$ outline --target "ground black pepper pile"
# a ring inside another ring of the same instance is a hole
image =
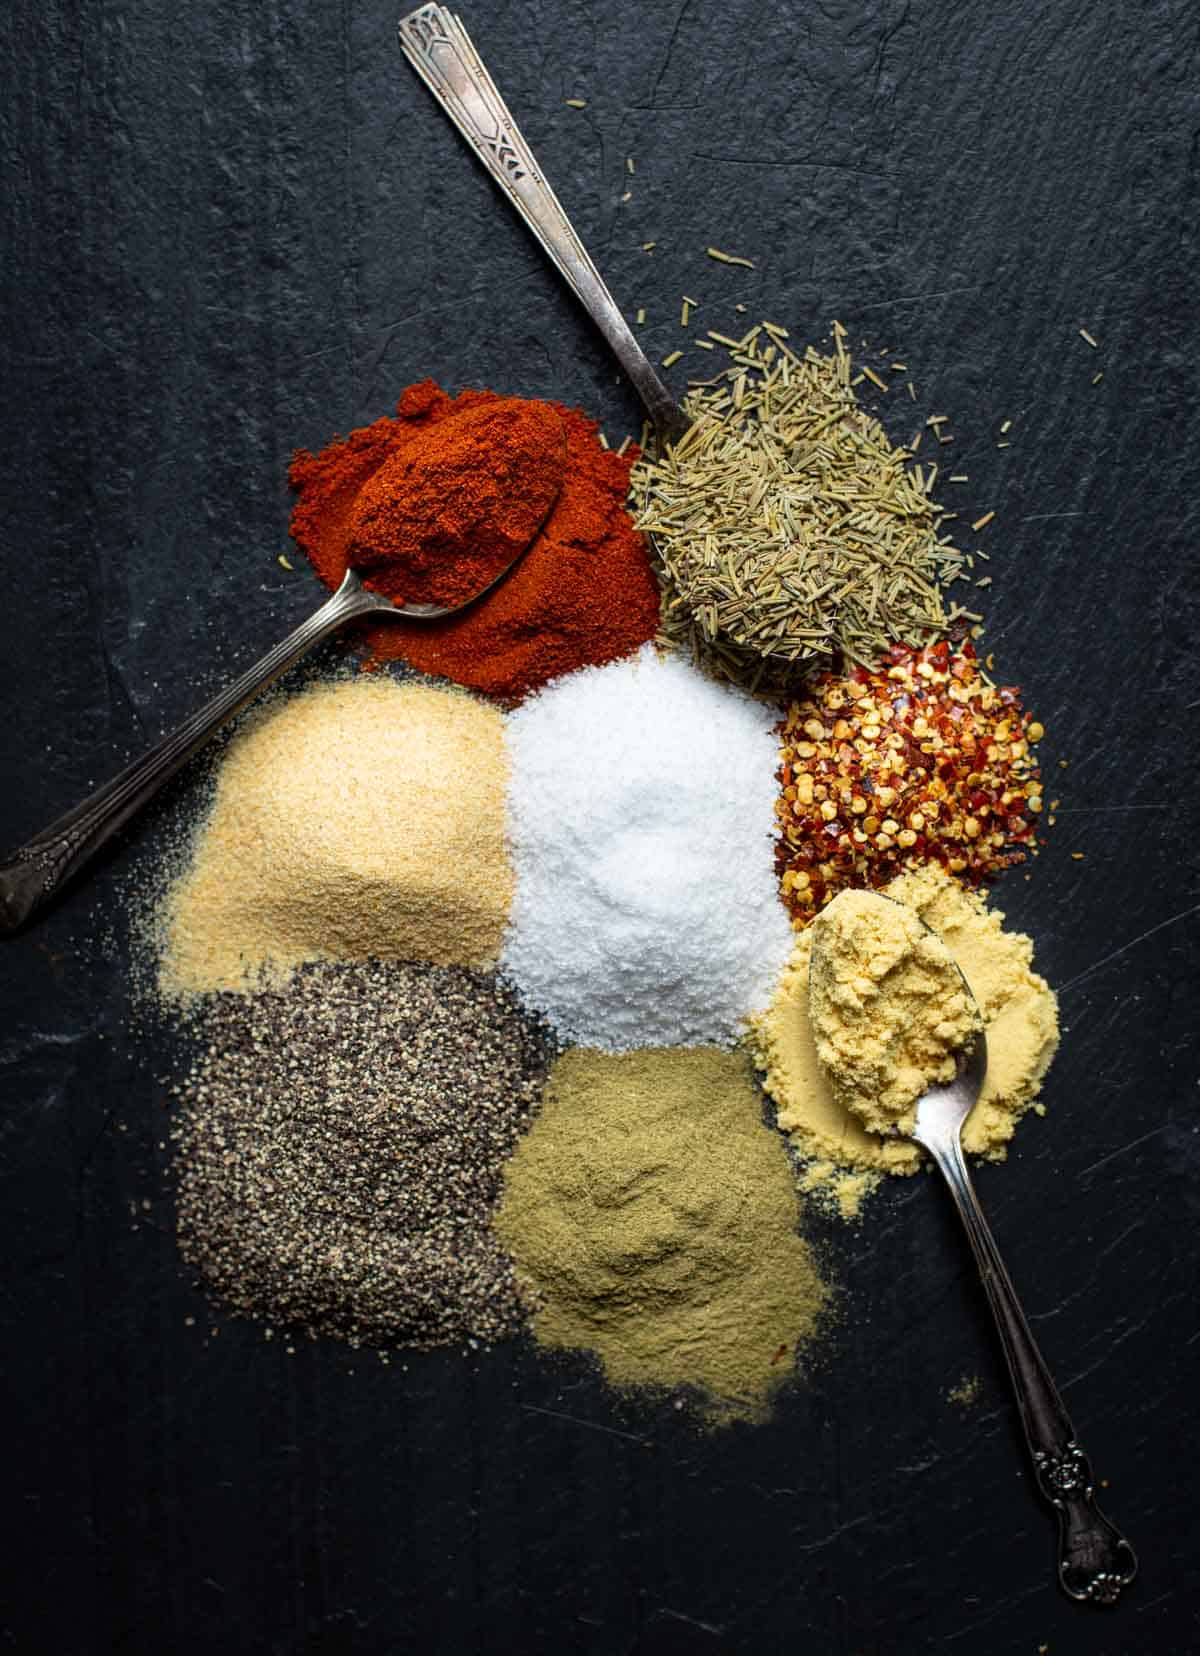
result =
[[[218,996],[201,1015],[202,1053],[177,1091],[182,1104],[174,1124],[180,1251],[211,1293],[232,1310],[277,1324],[373,1345],[430,1345],[494,1339],[515,1331],[523,1321],[511,1265],[490,1227],[503,1164],[538,1097],[554,1045],[544,1026],[524,1012],[511,990],[488,972],[372,961],[308,966],[282,992]]]

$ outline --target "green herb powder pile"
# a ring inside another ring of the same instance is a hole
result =
[[[911,451],[893,446],[879,422],[859,406],[851,382],[851,363],[840,324],[833,324],[834,354],[792,350],[785,329],[764,322],[730,345],[730,365],[714,381],[692,387],[683,405],[694,425],[664,456],[643,455],[630,477],[639,528],[652,535],[663,592],[663,630],[667,639],[753,687],[775,675],[836,656],[868,666],[892,643],[921,644],[940,634],[961,611],[944,608],[940,590],[962,572],[964,556],[939,533],[943,514],[930,495],[937,468],[911,465]]]
[[[304,966],[283,991],[215,997],[198,1016],[204,1050],[180,1086],[174,1130],[180,1252],[211,1293],[236,1313],[361,1344],[423,1346],[495,1339],[514,1332],[522,1319],[512,1268],[490,1225],[504,1163],[537,1100],[552,1048],[544,1026],[521,1011],[513,993],[491,974],[462,968],[373,962]]]
[[[714,1421],[764,1416],[772,1392],[795,1371],[797,1350],[810,1339],[829,1294],[798,1231],[798,1198],[783,1140],[763,1124],[761,1098],[746,1056],[710,1047],[644,1049],[622,1054],[575,1048],[562,1055],[551,1072],[541,1113],[509,1162],[497,1226],[530,1296],[535,1336],[547,1346],[592,1349],[616,1387],[695,1388],[704,1415]]]

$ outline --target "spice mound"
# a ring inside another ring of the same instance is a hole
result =
[[[512,776],[509,798],[509,833],[518,884],[501,959],[525,998],[548,1016],[565,1038],[607,1049],[733,1041],[748,1013],[764,1005],[790,950],[792,934],[772,872],[771,832],[776,754],[771,712],[676,658],[662,660],[649,647],[634,659],[560,679],[511,715],[507,727]]]
[[[549,1076],[542,1110],[507,1167],[497,1226],[531,1298],[534,1334],[544,1345],[592,1349],[615,1387],[694,1387],[704,1412],[714,1420],[764,1415],[773,1391],[795,1371],[796,1352],[811,1340],[829,1294],[797,1229],[797,1197],[784,1144],[762,1121],[761,1100],[744,1055],[702,1047],[607,1054],[582,1048],[562,1055]]]
[[[539,529],[561,487],[566,462],[565,435],[561,417],[546,404],[513,398],[489,400],[461,407],[440,425],[424,425],[410,445],[398,445],[360,489],[350,511],[348,561],[367,575],[366,585],[398,602],[461,603],[480,591],[523,551]]]
[[[809,1008],[818,1058],[828,1076],[834,1100],[873,1133],[910,1132],[915,1124],[915,1103],[931,1086],[954,1080],[957,1056],[976,1034],[980,1021],[957,966],[942,940],[926,928],[914,911],[875,893],[848,890],[837,897],[813,923],[810,965]]]
[[[632,475],[639,527],[653,536],[665,593],[664,622],[668,635],[737,672],[763,668],[766,660],[796,669],[838,652],[851,662],[871,664],[891,640],[919,644],[942,633],[960,611],[943,607],[940,588],[958,576],[965,560],[939,532],[944,514],[930,494],[937,469],[911,466],[911,451],[893,447],[880,423],[857,405],[842,327],[833,325],[834,353],[794,352],[784,329],[764,322],[730,345],[731,363],[713,382],[692,389],[683,404],[692,426],[663,457],[644,456]]]
[[[173,1126],[180,1252],[210,1292],[232,1312],[358,1343],[431,1345],[495,1339],[516,1331],[522,1316],[511,1265],[491,1226],[503,1165],[538,1098],[552,1049],[546,1031],[492,975],[459,969],[375,963],[306,966],[282,992],[214,998],[200,1015],[203,1052],[179,1087],[180,1109]]]
[[[806,924],[839,889],[884,886],[907,866],[934,860],[974,884],[1021,860],[1034,845],[1043,789],[1033,750],[1044,731],[1022,708],[1016,687],[995,688],[984,679],[970,641],[954,648],[943,642],[918,650],[893,646],[882,668],[818,676],[804,698],[792,704],[782,730],[776,862],[782,893],[797,926]]]
[[[1003,930],[1003,915],[934,864],[897,877],[886,889],[887,895],[906,905],[938,934],[965,977],[982,1015],[988,1043],[988,1068],[980,1098],[963,1127],[963,1144],[969,1153],[1001,1161],[1018,1122],[1035,1102],[1058,1043],[1057,1004],[1051,988],[1033,969],[1033,945],[1027,935]],[[922,1152],[911,1140],[871,1132],[836,1099],[819,1057],[809,1012],[809,982],[813,929],[801,933],[768,1009],[752,1026],[751,1047],[778,1110],[778,1121],[800,1155],[812,1162],[805,1187],[825,1191],[849,1214],[863,1192],[861,1173],[913,1173],[922,1163]]]
[[[446,499],[440,478],[470,476],[480,498],[501,502],[505,479],[520,475],[533,503],[562,484],[549,516],[517,567],[479,605],[438,623],[388,621],[367,627],[363,635],[371,661],[403,658],[418,668],[513,703],[558,675],[625,656],[656,633],[660,598],[642,538],[624,505],[634,450],[622,455],[600,446],[597,423],[561,405],[531,402],[509,432],[501,425],[492,448],[476,449],[475,434],[500,409],[510,416],[519,403],[487,391],[464,391],[453,399],[428,379],[405,390],[393,418],[384,418],[331,443],[316,455],[300,451],[288,473],[297,495],[290,531],[322,581],[332,589],[364,554],[372,560],[372,581],[391,596],[455,599],[478,589],[480,567],[449,579],[439,535],[445,518],[460,511]],[[538,449],[526,440],[539,424],[548,435],[554,422],[565,435],[565,465],[560,437]],[[523,503],[511,532],[518,533],[533,515],[533,504]],[[391,486],[408,474],[414,486],[397,496]],[[435,580],[431,560],[436,553],[440,572]]]
[[[458,691],[396,681],[380,674],[323,684],[268,705],[233,739],[218,774],[212,810],[198,830],[189,865],[166,896],[161,922],[164,941],[159,984],[168,998],[281,983],[300,962],[318,959],[408,958],[446,964],[484,965],[497,958],[514,883],[504,841],[504,797],[508,772],[500,712]]]

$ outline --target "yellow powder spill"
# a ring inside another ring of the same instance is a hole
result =
[[[445,965],[484,965],[496,959],[511,902],[513,879],[503,839],[507,771],[501,714],[463,693],[373,675],[323,684],[267,707],[233,740],[219,772],[213,807],[198,832],[189,866],[165,897],[160,987],[168,997],[278,985],[302,962],[323,959],[403,958]]]
[[[909,905],[941,938],[965,975],[982,1013],[988,1042],[988,1070],[981,1097],[962,1130],[964,1146],[972,1154],[1002,1161],[1018,1120],[1034,1102],[1058,1043],[1056,997],[1032,966],[1032,942],[1027,936],[1003,930],[1003,916],[932,864],[897,878],[886,889],[888,895]],[[835,1100],[817,1055],[807,1007],[812,928],[801,934],[769,1008],[752,1025],[750,1045],[778,1107],[779,1126],[790,1135],[795,1149],[820,1167],[813,1184],[842,1205],[838,1184],[844,1171],[911,1174],[922,1164],[923,1154],[912,1141],[870,1133]]]
[[[534,1333],[543,1345],[595,1350],[612,1385],[698,1388],[703,1412],[712,1422],[765,1416],[772,1392],[794,1372],[797,1348],[810,1339],[828,1295],[797,1228],[797,1194],[783,1141],[762,1123],[761,1098],[745,1055],[710,1047],[643,1049],[616,1055],[585,1048],[568,1051],[551,1070],[541,1113],[509,1163],[496,1227],[532,1297]]]
[[[819,1061],[828,1075],[834,1100],[873,1133],[912,1132],[917,1101],[932,1085],[953,1081],[957,1055],[968,1046],[981,1021],[945,942],[925,927],[913,909],[871,891],[845,890],[813,920],[809,1007]]]
[[[868,1169],[851,1172],[837,1167],[829,1161],[810,1161],[801,1169],[798,1182],[800,1190],[806,1195],[813,1197],[821,1207],[846,1221],[859,1219],[865,1199],[876,1190],[881,1182],[881,1173]]]
[[[970,1409],[980,1401],[983,1391],[982,1380],[977,1376],[968,1376],[964,1375],[955,1387],[951,1388],[946,1394],[946,1400],[964,1410]]]

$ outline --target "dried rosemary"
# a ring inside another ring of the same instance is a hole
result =
[[[738,680],[769,683],[831,658],[872,666],[891,643],[924,644],[966,611],[943,604],[942,588],[964,574],[962,554],[939,532],[945,514],[930,496],[938,468],[912,464],[911,450],[892,446],[881,424],[858,405],[843,328],[835,322],[831,356],[810,347],[801,356],[788,345],[786,330],[764,321],[735,341],[710,330],[708,338],[727,348],[731,364],[713,380],[694,383],[683,405],[694,424],[667,454],[643,456],[631,479],[639,526],[653,537],[663,594],[664,637]]]

